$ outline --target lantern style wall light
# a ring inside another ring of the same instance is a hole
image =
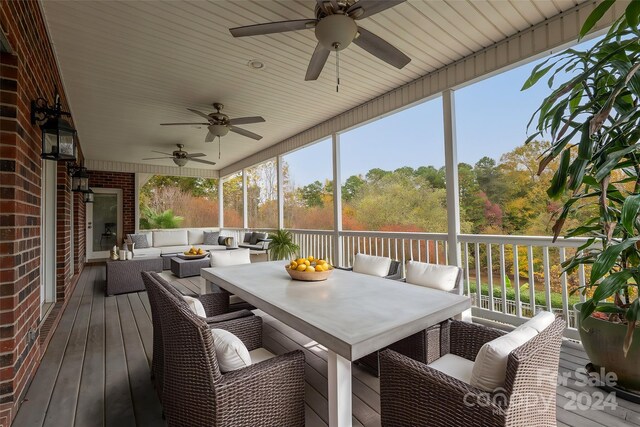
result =
[[[94,193],[90,188],[87,192],[83,192],[83,200],[85,204],[94,202]]]
[[[81,192],[85,193],[89,191],[89,175],[86,167],[82,165],[79,166],[75,164],[71,164],[73,165],[68,166],[68,172],[72,179],[72,183],[71,187],[72,191],[77,192]]]
[[[77,132],[63,116],[70,117],[70,113],[62,111],[59,94],[56,89],[54,105],[50,106],[45,98],[39,98],[31,102],[31,123],[39,125],[41,130],[42,146],[42,150],[41,157],[46,160],[63,161],[75,161],[77,157],[76,137]]]

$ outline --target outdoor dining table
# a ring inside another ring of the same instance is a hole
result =
[[[408,336],[460,314],[471,306],[469,298],[423,287],[373,276],[335,269],[327,281],[313,282],[293,281],[285,270],[283,261],[249,264],[201,269],[201,275],[205,280],[202,293],[217,291],[216,286],[234,294],[285,324],[295,329],[328,349],[328,391],[329,425],[333,427],[351,426],[352,420],[351,362]]]

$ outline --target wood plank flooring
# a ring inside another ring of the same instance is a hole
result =
[[[84,271],[13,423],[14,427],[61,426],[164,426],[160,405],[150,381],[149,368],[152,357],[152,329],[149,302],[145,292],[104,297],[104,266],[88,266]],[[568,342],[563,345],[559,372],[564,381],[557,387],[557,426],[594,427],[640,426],[640,405],[618,399],[612,407],[594,408],[600,389],[582,385],[576,371],[588,362],[580,345]],[[264,319],[264,346],[278,355],[296,349],[303,349],[306,359],[306,426],[327,426],[327,354],[324,348],[298,332],[267,315],[257,311]],[[380,426],[379,380],[354,364],[353,373],[353,426]],[[182,293],[199,293],[202,279],[198,277],[177,279],[169,271],[163,273]]]

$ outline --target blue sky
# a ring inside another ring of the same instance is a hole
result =
[[[458,161],[474,164],[485,155],[498,161],[501,155],[524,143],[527,137],[526,127],[530,117],[550,91],[545,79],[526,91],[520,92],[521,88],[533,69],[543,58],[460,89],[455,92],[458,151]],[[350,175],[363,174],[373,168],[392,170],[404,166],[418,167],[425,165],[432,165],[438,168],[444,165],[442,98],[437,98],[341,134],[342,176],[343,183]],[[285,160],[289,163],[291,176],[296,186],[305,185],[316,180],[323,181],[331,178],[331,143],[329,139],[287,155]],[[583,48],[596,42],[592,41],[577,46]],[[563,81],[560,75],[557,81]]]

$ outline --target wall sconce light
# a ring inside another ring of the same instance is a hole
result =
[[[72,183],[71,188],[73,192],[81,192],[85,193],[90,191],[89,186],[89,175],[87,170],[85,166],[73,164],[70,166],[68,166],[68,172],[72,179]]]
[[[83,192],[83,200],[85,204],[94,202],[94,193],[91,189],[87,190],[89,191]]]
[[[49,106],[47,100],[39,98],[31,102],[31,124],[39,124],[42,134],[42,150],[41,157],[46,160],[63,161],[75,161],[77,157],[76,136],[77,132],[63,116],[71,117],[69,112],[62,111],[59,94],[56,89],[55,96],[55,102],[53,106]]]

